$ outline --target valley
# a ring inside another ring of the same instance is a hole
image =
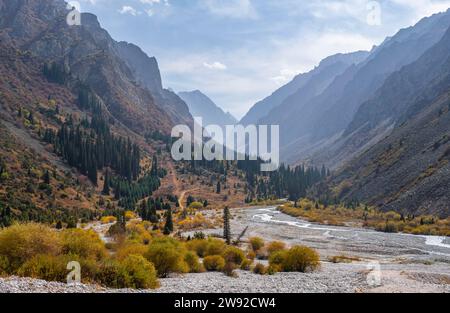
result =
[[[296,73],[283,81],[271,95],[255,103],[239,122],[229,111],[256,98],[243,96],[251,84],[266,91],[275,86],[246,77],[236,86],[229,75],[240,62],[223,63],[186,55],[172,65],[166,63],[171,51],[164,51],[161,71],[156,57],[146,53],[161,53],[160,47],[142,46],[114,39],[93,13],[80,13],[81,26],[66,24],[67,6],[63,0],[0,1],[0,292],[98,293],[102,292],[145,293],[386,293],[417,292],[450,293],[450,11],[436,13],[398,31],[368,50],[348,50],[307,63],[311,70],[298,74],[294,64],[285,64]],[[253,138],[251,132],[241,132],[245,125],[258,130],[256,141],[243,144],[250,149],[239,155],[239,147],[215,146],[216,159],[195,158],[195,140],[173,133],[179,124],[203,144],[219,132],[203,126],[217,123],[219,130],[232,124],[237,143]],[[67,263],[78,262],[82,272],[79,284],[67,285]],[[179,81],[185,75],[209,90],[203,92]],[[251,62],[238,71],[242,78],[262,65]],[[182,142],[186,158],[178,161],[172,152]],[[139,18],[149,14],[131,14],[130,6],[114,13]],[[231,161],[218,157],[221,151],[234,153]],[[271,130],[280,128],[280,150]],[[201,116],[206,125],[194,126],[196,116]],[[251,158],[255,150],[271,158]],[[261,170],[270,164],[278,165],[272,172]],[[270,142],[262,139],[270,128]],[[242,95],[242,104],[230,101]],[[150,1],[156,8],[161,2]],[[177,92],[171,88],[176,80]],[[241,43],[254,41],[247,37]]]
[[[358,228],[331,226],[310,223],[291,217],[280,212],[274,207],[251,207],[232,210],[233,218],[231,224],[233,237],[237,237],[245,227],[249,227],[243,240],[245,244],[250,237],[258,236],[267,241],[282,241],[290,245],[306,245],[314,248],[320,253],[321,265],[319,270],[311,273],[278,273],[268,276],[262,276],[249,272],[237,270],[237,277],[228,277],[220,273],[209,272],[205,273],[175,274],[160,280],[161,287],[155,290],[109,289],[93,285],[68,286],[64,284],[52,283],[23,278],[14,278],[0,279],[0,290],[8,292],[82,292],[118,292],[123,293],[148,292],[169,293],[179,292],[207,293],[212,291],[218,293],[327,293],[414,292],[418,291],[431,293],[450,292],[450,241],[447,237],[400,234],[388,234]],[[221,228],[202,230],[205,234],[220,236]],[[103,228],[109,225],[93,228],[104,236]],[[379,281],[371,282],[375,274],[379,270]],[[212,211],[203,213],[207,216],[218,214]],[[184,237],[193,234],[184,232]]]

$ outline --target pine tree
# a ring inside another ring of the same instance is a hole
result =
[[[219,194],[221,193],[221,186],[220,181],[217,182],[216,193]]]
[[[43,180],[45,184],[49,185],[50,183],[50,175],[48,170],[46,170],[43,176]]]
[[[155,155],[154,154],[152,162],[151,175],[154,176],[158,176],[158,165],[157,156]]]
[[[107,169],[105,173],[104,185],[102,193],[105,195],[109,195],[110,193],[110,183],[109,172]]]
[[[169,209],[166,214],[166,221],[164,227],[164,231],[162,232],[166,235],[168,235],[173,232],[173,224],[172,215],[172,211],[173,210]]]
[[[59,230],[62,229],[62,223],[59,219],[58,222],[57,222],[55,227],[57,227],[55,228]]]
[[[231,239],[230,220],[230,212],[228,207],[225,207],[224,209],[223,216],[223,220],[224,228],[223,226],[224,234],[224,240],[225,238],[227,245],[231,244]]]

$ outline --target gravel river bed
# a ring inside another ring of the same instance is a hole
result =
[[[382,292],[394,293],[405,292],[421,292],[450,293],[450,241],[449,237],[419,236],[404,234],[388,234],[357,228],[317,225],[280,213],[274,206],[263,208],[232,209],[233,218],[231,224],[232,233],[235,238],[248,226],[244,241],[252,236],[259,236],[268,241],[279,240],[291,245],[306,245],[317,250],[321,257],[321,269],[312,273],[278,273],[274,275],[261,276],[249,272],[237,271],[238,278],[230,278],[221,273],[209,273],[178,275],[160,280],[161,288],[154,290],[115,290],[92,285],[69,285],[19,277],[0,278],[0,292],[42,292],[57,293],[110,292],[206,293],[210,292],[223,293],[238,293],[242,292],[263,293],[269,292],[282,293],[337,293]],[[328,257],[343,255],[358,260],[351,263],[328,263]],[[204,230],[207,234],[221,235],[221,229]],[[206,215],[218,213],[206,212]]]

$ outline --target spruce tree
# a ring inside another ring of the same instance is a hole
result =
[[[224,227],[223,225],[224,235],[224,240],[225,238],[227,245],[231,244],[231,239],[230,220],[230,212],[228,207],[226,207],[224,208],[223,217],[223,221]]]
[[[105,195],[109,195],[110,193],[110,183],[109,172],[107,169],[105,173],[104,185],[102,193]]]
[[[50,175],[48,170],[46,170],[43,176],[43,180],[45,184],[49,185],[50,183]]]
[[[168,235],[173,232],[173,224],[172,215],[172,211],[173,210],[169,209],[166,214],[166,221],[164,227],[164,231],[162,232],[166,235]]]
[[[217,182],[216,193],[219,194],[221,193],[221,186],[220,181]]]
[[[153,176],[157,176],[158,174],[158,165],[157,156],[155,155],[154,154],[152,162],[151,175]]]

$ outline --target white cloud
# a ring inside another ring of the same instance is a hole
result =
[[[290,81],[297,75],[302,71],[299,70],[285,69],[281,69],[278,76],[271,77],[271,80],[275,82],[277,85],[281,86],[289,82]]]
[[[228,67],[224,64],[219,62],[215,62],[211,63],[204,62],[203,65],[205,68],[217,70],[226,70],[227,68]]]
[[[326,31],[322,32],[311,31],[306,34],[299,32],[293,34],[290,39],[265,41],[259,46],[243,47],[226,51],[216,50],[206,51],[202,53],[177,55],[175,52],[158,56],[164,83],[179,91],[199,89],[216,100],[218,105],[225,108],[238,118],[242,117],[253,104],[269,95],[276,89],[288,82],[296,75],[312,70],[323,58],[336,53],[370,49],[374,43],[378,43],[378,38],[371,38],[349,32]],[[203,60],[220,60],[220,62],[207,63]],[[226,65],[227,70],[218,70],[223,67],[219,64]],[[380,37],[380,41],[384,38]]]
[[[255,19],[259,17],[256,10],[252,4],[251,0],[205,0],[204,3],[209,12],[215,15],[232,18],[246,18]]]
[[[131,6],[123,6],[119,11],[120,14],[129,14],[134,16],[138,16],[136,15],[140,14],[138,11]]]
[[[407,0],[390,0],[394,3],[405,7],[413,11],[415,16],[414,17],[416,20],[425,16],[431,15],[435,13],[446,11],[450,6],[450,1],[446,0],[413,0],[415,1]]]
[[[140,0],[141,3],[146,4],[154,5],[155,4],[164,4],[165,6],[169,6],[170,4],[169,0]]]

